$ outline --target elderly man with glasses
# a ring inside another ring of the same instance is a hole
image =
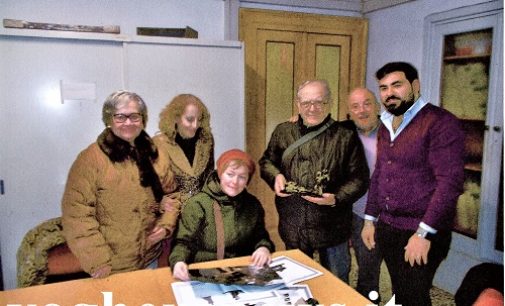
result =
[[[261,170],[261,176],[276,193],[275,202],[279,217],[279,233],[287,249],[297,248],[312,257],[318,254],[320,263],[343,281],[347,282],[350,266],[350,257],[348,243],[351,232],[352,206],[355,201],[365,194],[369,181],[369,171],[361,142],[355,130],[344,126],[332,119],[330,113],[332,101],[328,83],[324,80],[312,80],[304,83],[298,88],[295,104],[299,113],[298,121],[281,123],[275,128],[267,148],[259,162]]]

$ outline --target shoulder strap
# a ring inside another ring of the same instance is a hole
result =
[[[331,117],[326,123],[317,130],[308,133],[303,136],[290,145],[283,153],[282,158],[283,163],[285,159],[286,158],[296,149],[296,148],[300,146],[304,143],[309,141],[317,136],[326,130],[334,121]]]
[[[213,205],[214,215],[216,227],[217,250],[216,252],[217,254],[217,259],[219,260],[224,258],[224,252],[225,248],[224,241],[224,227],[222,215],[220,207],[216,200],[215,202],[214,200]]]

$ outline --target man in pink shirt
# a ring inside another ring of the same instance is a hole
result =
[[[396,303],[406,306],[418,305],[423,306],[431,305],[429,293],[436,270],[448,253],[457,200],[463,190],[464,176],[464,132],[457,117],[446,110],[425,101],[420,94],[420,83],[417,71],[411,64],[403,62],[386,63],[376,74],[381,100],[387,111],[381,114],[382,125],[378,132],[377,158],[376,165],[371,181],[365,215],[366,220],[362,232],[363,241],[369,249],[374,248],[376,241],[383,256],[391,276],[393,291],[396,297]]]

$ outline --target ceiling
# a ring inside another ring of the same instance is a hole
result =
[[[251,3],[276,5],[311,8],[324,9],[331,9],[349,11],[358,12],[363,14],[389,7],[416,0],[238,0],[242,3]]]

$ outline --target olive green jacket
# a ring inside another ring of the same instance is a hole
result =
[[[172,268],[177,262],[181,261],[187,264],[218,259],[216,253],[217,249],[216,226],[214,217],[213,202],[217,201],[220,206],[224,225],[225,258],[250,255],[258,248],[262,246],[266,247],[273,253],[274,246],[265,227],[264,218],[264,211],[258,199],[245,190],[237,196],[232,198],[222,192],[219,183],[219,179],[215,170],[209,178],[202,191],[188,200],[183,208],[179,222],[174,247],[169,259]]]

